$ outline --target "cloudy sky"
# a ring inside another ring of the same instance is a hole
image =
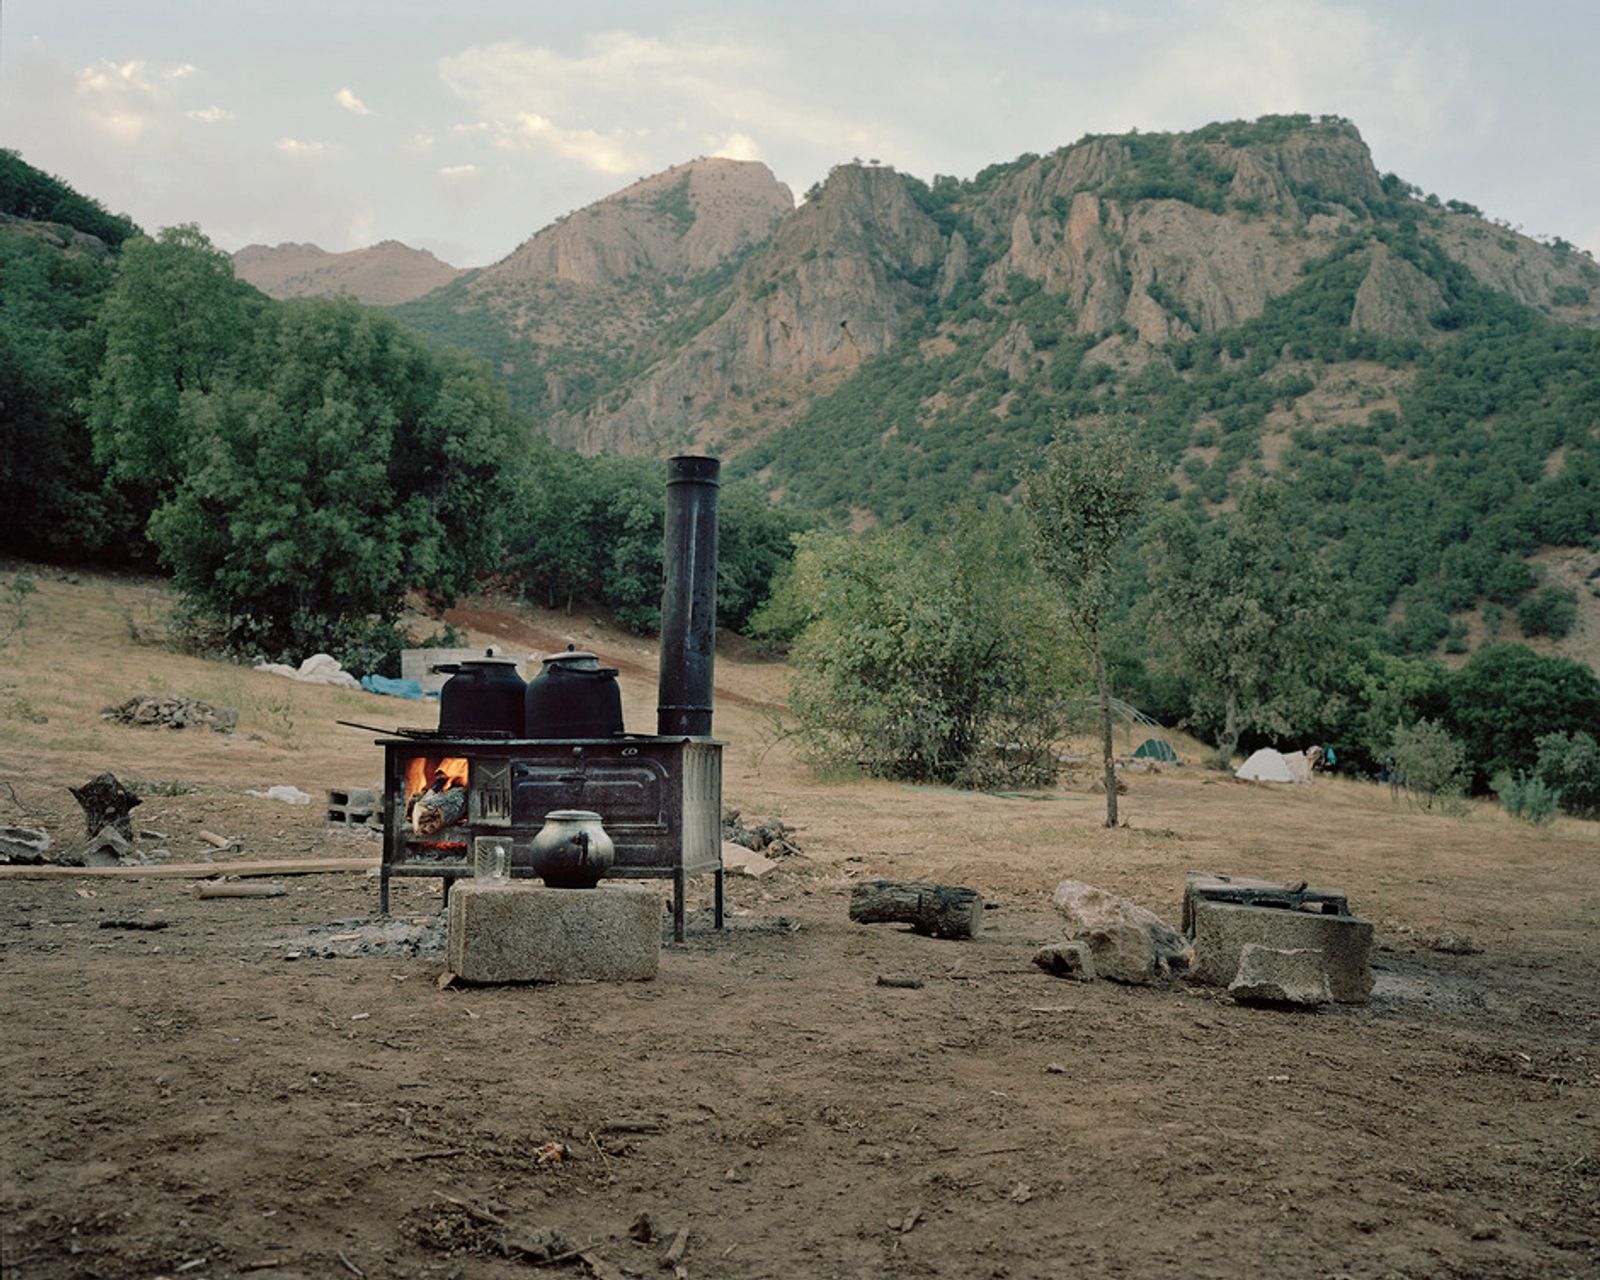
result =
[[[1589,0],[1068,0],[749,0],[690,4],[650,0],[0,0],[0,142],[150,229],[191,220],[229,251],[252,242],[310,241],[336,251],[396,238],[468,267],[494,261],[551,220],[647,174],[704,153],[762,160],[798,194],[842,160],[873,157],[928,179],[1056,147],[1090,132],[1180,130],[1218,119],[1297,111],[1346,115],[1362,129],[1378,165],[1446,198],[1464,199],[1534,235],[1561,236],[1600,254],[1600,160],[1593,134],[1600,112],[1600,6]]]

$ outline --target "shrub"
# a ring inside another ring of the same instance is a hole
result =
[[[1425,809],[1432,809],[1437,803],[1443,807],[1461,795],[1466,785],[1466,748],[1435,720],[1423,719],[1411,726],[1396,725],[1392,742],[1392,752],[1400,779],[1406,787],[1420,798]]]
[[[1525,636],[1545,635],[1554,638],[1561,638],[1570,632],[1576,619],[1576,595],[1569,589],[1551,586],[1544,588],[1522,602],[1516,610],[1519,624]]]
[[[1514,775],[1503,771],[1495,775],[1491,785],[1507,814],[1515,819],[1538,826],[1548,825],[1554,821],[1560,794],[1548,786],[1542,778],[1519,772]]]
[[[1537,778],[1558,796],[1562,811],[1584,818],[1600,818],[1600,746],[1590,734],[1581,730],[1571,734],[1560,732],[1543,735],[1537,740],[1538,758],[1535,773]]]
[[[1498,772],[1533,771],[1538,757],[1537,741],[1542,733],[1587,731],[1600,721],[1600,679],[1585,665],[1564,658],[1542,656],[1519,644],[1497,643],[1482,648],[1447,681],[1448,727],[1466,745],[1476,787],[1482,787]]]

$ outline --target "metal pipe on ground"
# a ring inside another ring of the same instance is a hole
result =
[[[657,734],[663,736],[710,736],[712,729],[712,693],[716,621],[715,602],[720,461],[709,457],[682,455],[668,459],[665,525],[665,583],[662,606]]]

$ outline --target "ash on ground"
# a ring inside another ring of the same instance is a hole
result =
[[[271,942],[268,946],[281,951],[285,959],[308,957],[332,959],[386,958],[443,955],[446,944],[446,920],[442,916],[379,920],[351,919],[311,927],[303,933]]]

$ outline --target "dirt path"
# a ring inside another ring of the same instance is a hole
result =
[[[499,1246],[552,1228],[622,1275],[657,1275],[666,1244],[629,1238],[641,1211],[664,1239],[686,1227],[689,1277],[1586,1276],[1600,1268],[1599,830],[1569,820],[1537,832],[1484,810],[1461,822],[1391,806],[1386,793],[1347,782],[1288,791],[1236,785],[1191,767],[1132,779],[1129,830],[1102,830],[1095,799],[1070,790],[1039,802],[814,778],[764,737],[765,718],[726,697],[717,730],[729,740],[728,804],[799,825],[806,853],[759,880],[731,878],[729,929],[711,931],[699,884],[687,942],[665,947],[659,980],[637,985],[439,990],[437,952],[321,956],[375,913],[376,885],[359,874],[293,878],[279,899],[196,901],[177,881],[0,881],[1,1270],[6,1280],[88,1276],[491,1277],[535,1274]],[[147,585],[45,581],[27,644],[0,653],[0,779],[0,822],[30,822],[68,840],[82,824],[63,787],[101,769],[164,783],[134,814],[174,861],[209,858],[199,828],[242,837],[241,859],[352,856],[376,851],[370,840],[324,829],[320,813],[245,794],[280,781],[320,791],[377,774],[370,736],[334,726],[335,718],[391,720],[408,705],[295,685],[131,644],[121,618]],[[1203,988],[1065,984],[1031,969],[1030,951],[1057,931],[1047,893],[1064,876],[1093,880],[1174,918],[1188,868],[1303,876],[1343,888],[1380,929],[1379,986],[1371,1005],[1298,1016],[1248,1011]],[[997,904],[975,942],[943,942],[845,920],[850,884],[879,873],[970,882]],[[97,709],[152,682],[196,697],[233,691],[249,739],[136,730],[98,722]],[[653,699],[653,666],[607,637],[632,724]],[[718,680],[753,701],[776,701],[778,667],[722,659]],[[436,885],[400,882],[395,919],[436,921]],[[1443,955],[1428,944],[1442,928],[1472,935],[1482,954]],[[921,978],[920,990],[876,986],[879,974]],[[114,920],[165,921],[162,930],[98,927]],[[532,615],[530,625],[561,636],[559,620]],[[557,1274],[596,1274],[573,1258]]]

